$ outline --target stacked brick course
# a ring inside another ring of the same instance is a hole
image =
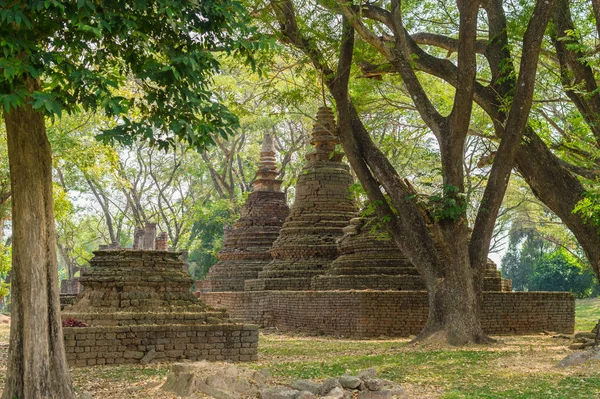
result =
[[[94,252],[94,257],[90,262],[90,268],[81,276],[80,281],[84,288],[76,303],[62,311],[63,319],[72,318],[85,323],[91,327],[76,327],[64,328],[67,357],[71,365],[90,365],[108,363],[131,363],[138,362],[147,355],[155,359],[172,360],[184,359],[235,360],[252,360],[257,358],[258,331],[256,326],[245,326],[230,319],[228,314],[222,310],[216,311],[198,300],[189,290],[193,282],[183,269],[180,253],[150,250],[103,250]]]
[[[389,236],[377,222],[376,218],[353,218],[348,226],[344,228],[344,235],[339,241],[339,255],[331,264],[330,268],[323,275],[314,277],[311,286],[313,290],[360,290],[365,289],[388,290],[417,290],[424,289],[424,285],[416,269],[412,264],[397,248]]]
[[[349,190],[352,180],[348,166],[342,163],[343,154],[334,150],[339,141],[333,113],[329,108],[323,107],[318,110],[317,119],[313,129],[311,143],[316,149],[307,156],[307,163],[299,177],[295,193],[295,202],[282,228],[279,236],[270,250],[273,260],[259,274],[258,279],[245,281],[245,289],[250,291],[263,290],[310,290],[311,278],[324,272],[332,261],[337,257],[337,249],[336,240],[343,235],[343,229],[356,211],[356,207],[350,196]]]
[[[285,219],[289,212],[285,195],[280,189],[282,181],[275,178],[279,173],[277,169],[275,155],[274,140],[272,135],[266,133],[263,143],[257,176],[253,183],[254,190],[249,196],[241,211],[240,218],[224,238],[223,248],[218,255],[219,262],[211,268],[205,279],[196,283],[197,288],[201,291],[209,292],[214,291],[243,291],[245,280],[256,279],[259,272],[272,260],[269,250],[277,237]]]
[[[221,324],[215,325],[123,326],[76,328],[64,328],[65,347],[68,361],[71,366],[90,366],[94,365],[138,363],[149,353],[154,352],[153,359],[160,361],[177,361],[182,359],[197,360],[211,360],[251,361],[257,359],[258,326],[246,326],[242,328],[237,324]]]

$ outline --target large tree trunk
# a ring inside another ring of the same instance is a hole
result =
[[[443,342],[453,345],[463,345],[469,343],[487,343],[493,341],[482,332],[480,317],[480,304],[481,292],[478,288],[470,263],[454,258],[447,265],[445,276],[436,282],[429,282],[428,287],[429,311],[428,319],[423,329],[414,341],[418,342],[423,341]],[[461,252],[469,252],[465,247]]]
[[[2,399],[27,399],[48,398],[67,399],[74,398],[64,347],[59,302],[59,293],[52,191],[51,149],[47,138],[43,115],[27,105],[4,114],[7,132],[11,184],[13,197],[12,208],[13,237],[12,258],[13,272],[11,296],[12,304],[10,339],[7,377]]]

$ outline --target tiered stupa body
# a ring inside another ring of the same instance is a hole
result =
[[[323,274],[330,264],[337,256],[337,239],[343,235],[343,229],[356,212],[356,206],[350,194],[349,189],[353,182],[348,166],[342,162],[343,154],[334,150],[339,142],[333,113],[330,108],[322,107],[318,112],[312,135],[311,143],[316,150],[307,155],[307,163],[298,178],[295,193],[295,202],[270,252],[274,260],[267,265],[256,280],[248,280],[245,284],[246,291],[263,290],[309,290],[312,277]]]
[[[378,223],[376,218],[354,218],[344,230],[345,234],[339,241],[340,256],[333,262],[325,275],[313,277],[312,289],[317,291],[338,290],[406,290],[415,291],[427,289],[415,266],[400,251],[382,225]],[[511,280],[502,279],[493,262],[488,260],[484,283],[484,291],[512,291]]]
[[[273,136],[267,133],[264,138],[260,156],[260,161],[256,179],[253,184],[253,191],[242,208],[240,218],[234,225],[232,230],[224,238],[223,248],[217,256],[219,260],[210,270],[205,279],[196,283],[198,291],[205,292],[232,291],[244,291],[244,281],[251,279],[256,279],[259,273],[272,259],[269,251],[289,213],[285,193],[281,192],[281,180],[276,179],[279,173],[277,169]]]

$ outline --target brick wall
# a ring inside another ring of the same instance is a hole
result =
[[[71,327],[63,328],[67,359],[70,366],[82,366],[111,364],[138,363],[149,352],[154,350],[156,361],[175,361],[183,359],[198,360],[216,360],[249,361],[257,360],[258,342],[258,325],[220,324],[218,325],[191,325],[141,326]]]
[[[418,334],[427,319],[428,310],[427,295],[424,291],[258,291],[260,292],[197,293],[198,297],[209,305],[227,309],[231,316],[267,327],[276,327],[283,330],[355,337],[406,336]],[[575,302],[572,293],[556,292],[484,292],[482,325],[487,334],[528,334],[550,331],[565,333],[573,333]]]

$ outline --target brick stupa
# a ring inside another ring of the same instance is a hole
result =
[[[344,230],[345,234],[339,241],[339,257],[332,262],[330,267],[324,275],[314,277],[311,286],[313,290],[407,290],[414,291],[425,290],[425,286],[417,270],[407,257],[402,254],[382,225],[378,223],[376,218],[353,218]],[[486,272],[484,279],[484,291],[512,291],[511,280],[502,279],[493,261],[488,260]]]
[[[273,261],[267,265],[256,280],[248,280],[245,284],[246,291],[273,290],[309,290],[312,277],[322,274],[337,256],[337,239],[343,235],[343,229],[356,212],[357,208],[349,193],[349,189],[353,182],[348,166],[342,162],[343,153],[336,151],[336,146],[339,142],[334,115],[330,108],[323,107],[318,110],[317,120],[313,128],[311,143],[316,149],[307,156],[307,163],[298,178],[295,193],[295,202],[280,232],[270,251]]]
[[[256,279],[259,272],[272,260],[269,250],[276,239],[285,220],[289,213],[285,193],[281,192],[281,180],[276,179],[279,173],[277,169],[273,135],[266,134],[263,140],[258,171],[253,184],[253,191],[242,208],[240,219],[234,224],[233,228],[224,238],[223,248],[217,256],[219,260],[210,270],[205,279],[196,283],[199,292],[243,291],[245,280]]]
[[[195,360],[219,360],[248,361],[257,359],[258,327],[231,320],[225,310],[215,310],[196,298],[190,290],[193,281],[184,269],[185,262],[180,259],[181,253],[164,250],[168,238],[163,233],[156,240],[156,224],[149,224],[146,229],[139,229],[136,233],[137,238],[136,249],[106,249],[95,251],[89,267],[79,279],[84,288],[74,304],[65,308],[61,315],[67,326],[73,325],[74,321],[85,323],[86,327],[64,327],[65,347],[70,365],[83,366],[101,364],[146,363],[155,359],[160,361]]]

